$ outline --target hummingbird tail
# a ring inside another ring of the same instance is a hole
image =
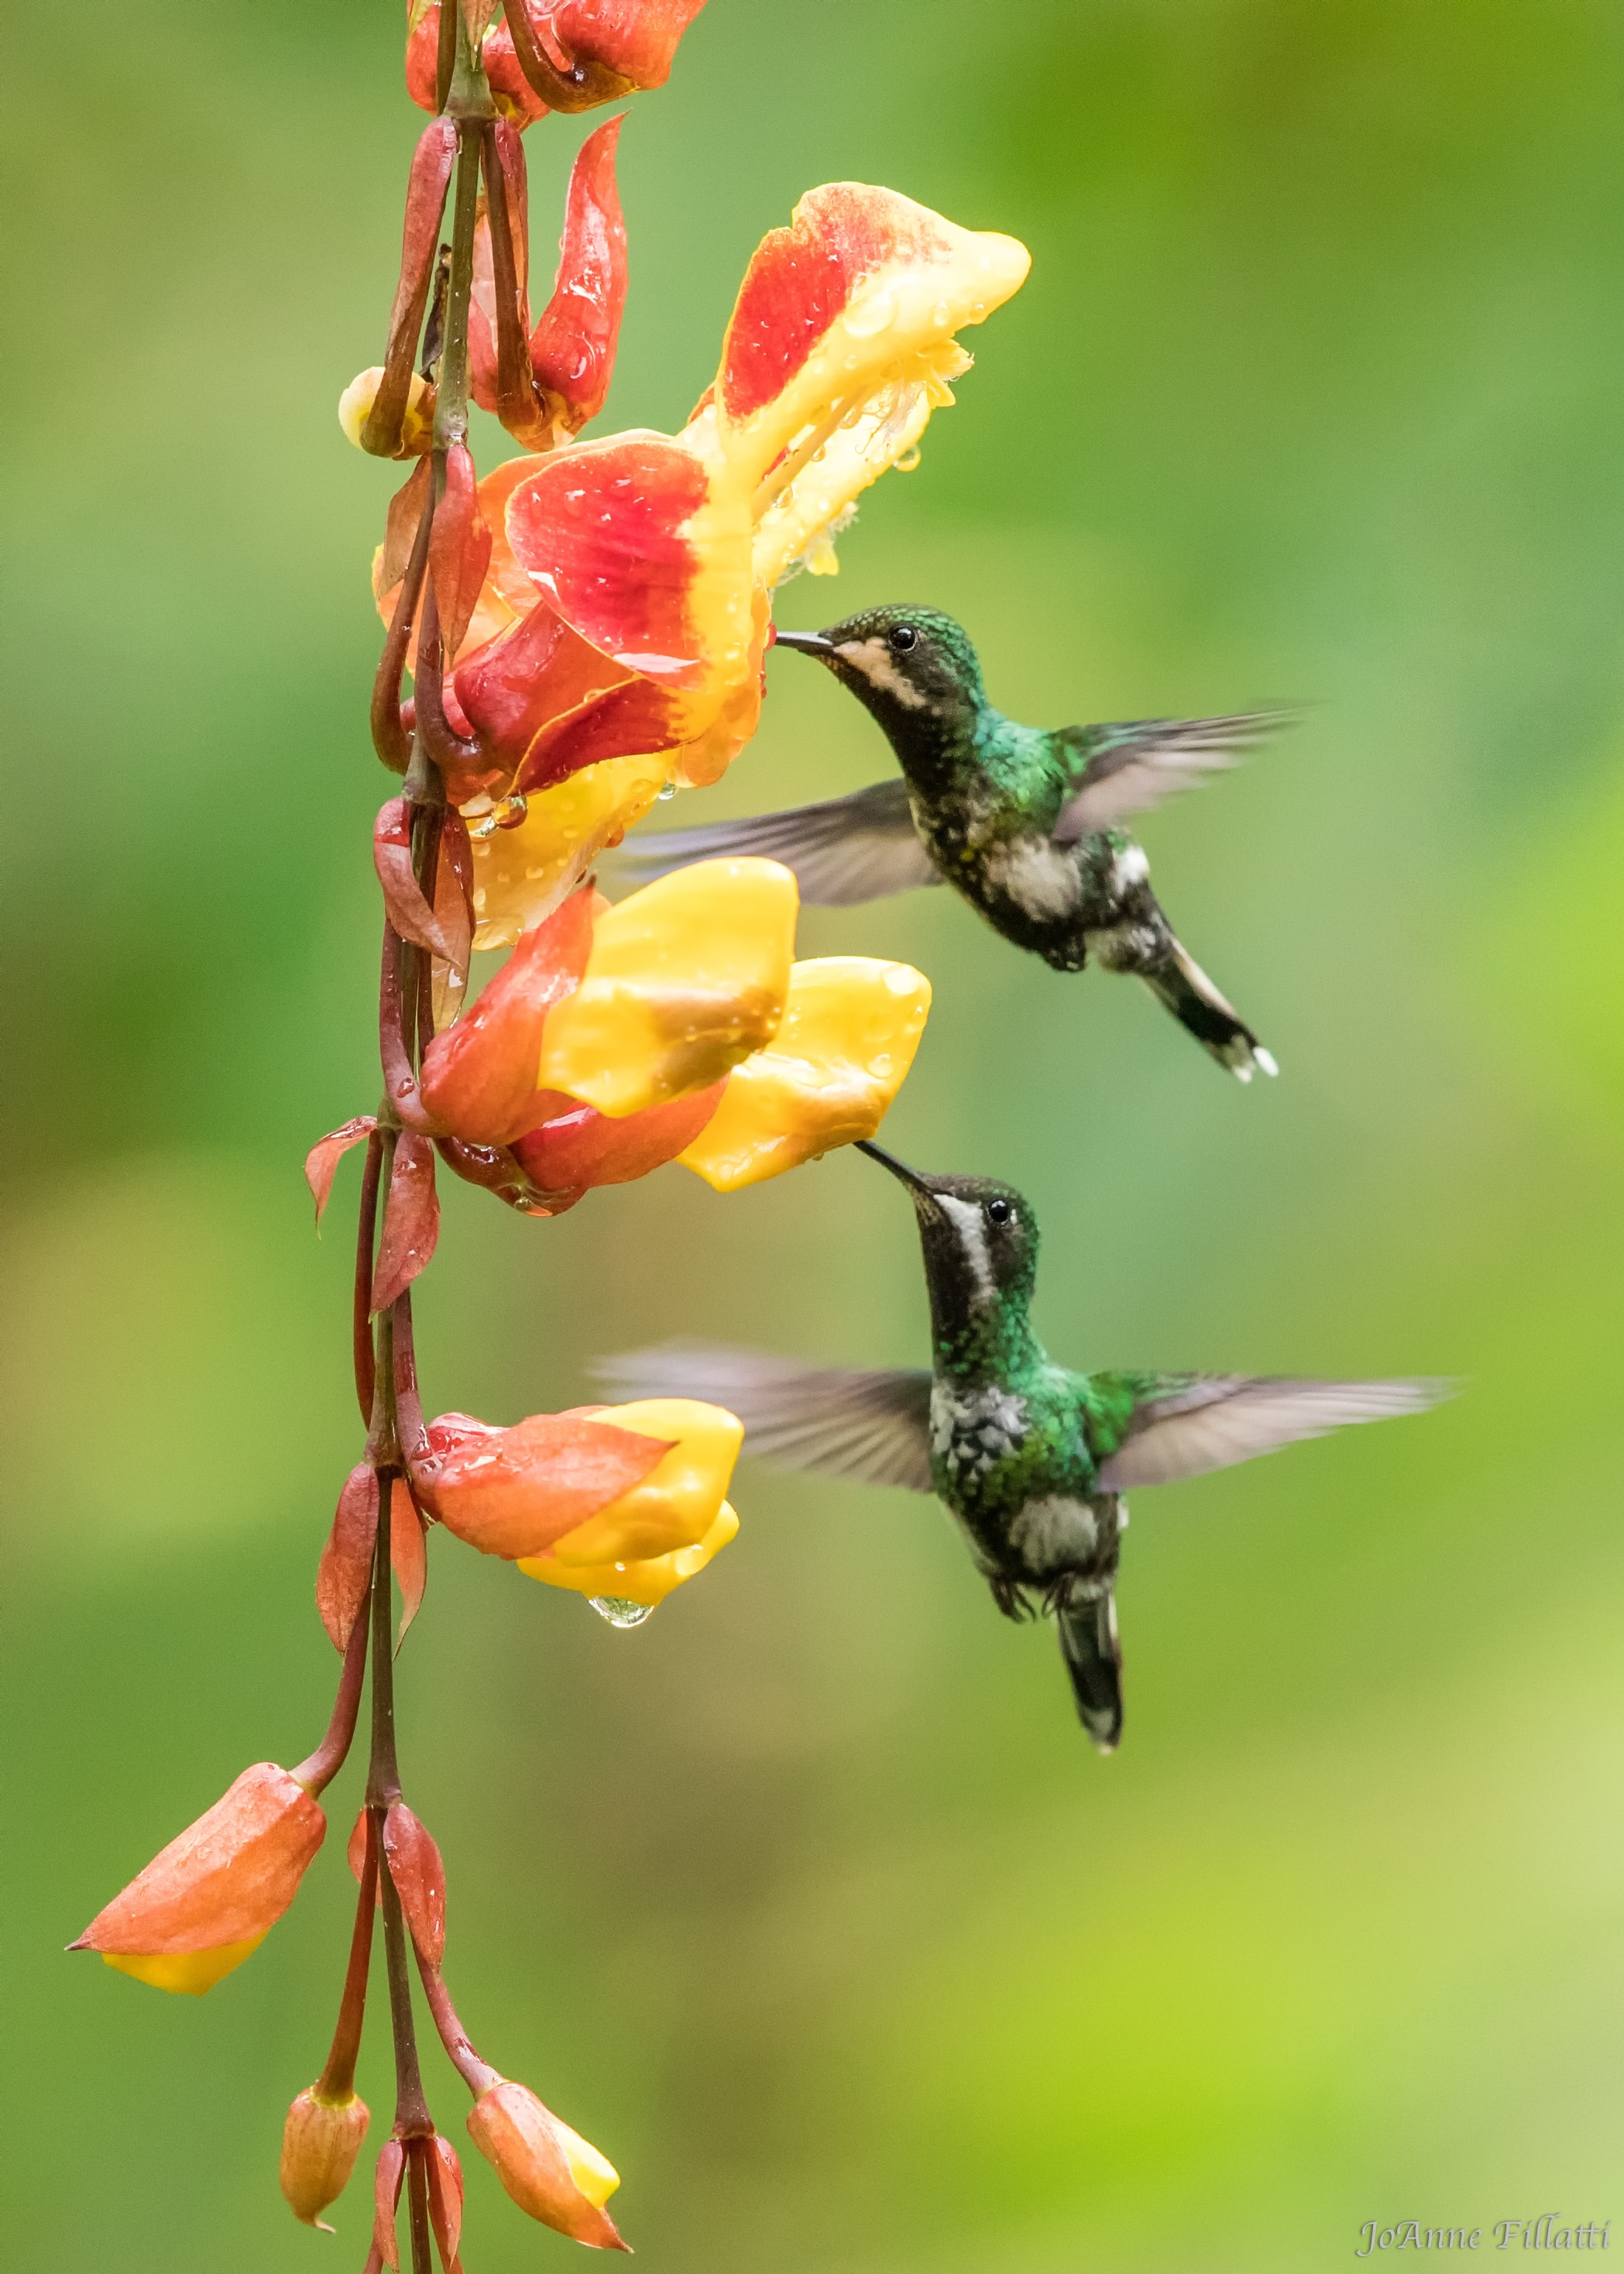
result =
[[[1216,1061],[1246,1084],[1259,1070],[1273,1077],[1277,1072],[1276,1062],[1179,942],[1169,935],[1169,953],[1139,973],[1159,1000]]]
[[[1114,1596],[1110,1589],[1094,1600],[1076,1600],[1057,1613],[1057,1627],[1062,1653],[1071,1679],[1078,1716],[1095,1748],[1104,1754],[1116,1751],[1123,1727],[1122,1660],[1117,1638]]]

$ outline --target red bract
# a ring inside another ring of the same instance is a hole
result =
[[[328,1636],[339,1651],[344,1651],[369,1593],[377,1525],[378,1486],[376,1472],[364,1463],[352,1470],[340,1495],[333,1525],[319,1563],[316,1588],[317,1608]],[[402,1593],[402,1637],[410,1624],[423,1597],[425,1567],[423,1525],[404,1480],[396,1478],[392,1492],[390,1540],[392,1565]]]
[[[546,921],[525,934],[500,973],[448,1033],[436,1037],[425,1056],[421,1086],[424,1103],[447,1133],[479,1146],[505,1146],[535,1123],[542,1036],[548,1012],[578,985],[591,950],[594,893],[585,889],[572,894]]]
[[[414,1465],[413,1482],[425,1504],[451,1532],[481,1551],[509,1560],[538,1555],[641,1482],[670,1451],[672,1441],[645,1435],[595,1419],[568,1414],[531,1416],[511,1428],[495,1427],[465,1414],[440,1415],[428,1428],[428,1451]]]
[[[390,1806],[384,1819],[383,1847],[391,1878],[399,1894],[406,1920],[419,1953],[426,1964],[438,1969],[444,1956],[446,1895],[443,1864],[438,1846],[425,1827],[404,1803],[397,1802]]]
[[[376,1126],[375,1116],[360,1116],[348,1121],[317,1143],[307,1156],[304,1172],[315,1203],[316,1220],[319,1224],[326,1209],[336,1169],[345,1154],[369,1136]]]
[[[439,1207],[434,1187],[433,1148],[426,1137],[403,1132],[397,1139],[372,1295],[372,1312],[387,1310],[430,1261],[438,1239]]]

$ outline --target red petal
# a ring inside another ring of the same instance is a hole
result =
[[[586,1106],[576,1107],[515,1140],[512,1150],[533,1181],[545,1191],[562,1191],[634,1181],[673,1159],[693,1141],[718,1110],[726,1079],[705,1089],[614,1120]]]
[[[398,935],[447,961],[455,960],[454,941],[443,931],[416,877],[412,856],[410,809],[404,798],[390,799],[380,808],[375,822],[373,841],[374,863],[389,919]]]
[[[390,1547],[392,1569],[402,1591],[402,1606],[397,1646],[414,1621],[423,1600],[427,1578],[425,1528],[404,1480],[396,1478],[392,1494]]]
[[[438,1235],[439,1207],[434,1187],[432,1146],[425,1137],[403,1132],[397,1140],[372,1296],[373,1314],[388,1309],[432,1259]]]
[[[393,2138],[386,2142],[378,2158],[375,2179],[374,2246],[387,2266],[398,2270],[399,2262],[395,2218],[406,2164],[406,2150],[401,2142]]]
[[[853,184],[833,184],[811,192],[800,202],[792,226],[768,233],[751,261],[725,340],[718,386],[719,406],[727,417],[741,421],[776,396],[804,363],[863,278],[905,248],[935,249],[944,241],[930,230],[919,208],[908,207],[887,192]]]
[[[307,1155],[304,1168],[305,1178],[315,1202],[316,1221],[319,1226],[327,1206],[338,1163],[348,1151],[368,1137],[376,1126],[375,1117],[363,1116],[352,1118],[318,1142]]]
[[[690,616],[689,595],[702,564],[683,530],[709,495],[706,471],[694,453],[660,436],[641,435],[582,446],[557,454],[515,491],[507,509],[508,535],[515,557],[545,591],[561,618],[587,641],[629,669],[680,687],[702,684],[710,668],[703,636]]]
[[[646,679],[630,677],[579,710],[547,727],[534,738],[515,779],[514,787],[531,794],[559,783],[583,767],[613,757],[654,752],[679,747],[689,737],[692,698],[669,692]]]
[[[340,1495],[333,1524],[320,1561],[316,1584],[317,1608],[328,1636],[341,1653],[346,1648],[356,1620],[368,1596],[376,1531],[378,1493],[376,1473],[364,1463],[352,1470]]]
[[[621,119],[616,118],[596,131],[581,147],[571,173],[560,263],[552,297],[530,338],[530,362],[538,384],[563,400],[572,433],[598,413],[608,393],[628,282],[626,231],[616,187],[614,161]]]
[[[445,660],[448,666],[462,642],[485,578],[492,550],[491,532],[478,508],[473,460],[465,444],[455,444],[447,453],[446,486],[434,512],[430,546],[430,569],[433,581]]]
[[[383,1843],[388,1868],[416,1945],[425,1963],[437,1969],[443,1960],[445,1943],[445,1886],[443,1866],[439,1848],[427,1829],[402,1801],[390,1806],[385,1817]]]
[[[437,111],[437,79],[440,0],[415,0],[410,10],[405,56],[405,74],[408,94],[413,102],[433,116]]]
[[[458,1537],[484,1552],[511,1559],[539,1553],[642,1480],[670,1449],[669,1442],[592,1420],[549,1415],[532,1416],[510,1429],[495,1428],[464,1415],[448,1414],[429,1425],[429,1455],[414,1471],[414,1483],[425,1505]]]
[[[430,1110],[451,1133],[478,1145],[502,1145],[526,1125],[533,1114],[543,1030],[549,1010],[580,983],[591,947],[591,894],[577,891],[543,922],[522,936],[507,963],[472,1006],[446,1035],[435,1038],[424,1058],[422,1091]]]
[[[537,601],[520,622],[462,660],[455,674],[455,693],[463,711],[486,746],[516,770],[540,737],[630,679],[633,674],[574,632],[545,601]]]

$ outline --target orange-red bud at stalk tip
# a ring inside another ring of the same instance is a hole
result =
[[[295,2214],[303,2223],[333,2232],[319,2215],[339,2197],[349,2181],[370,2123],[369,2109],[353,2090],[333,2099],[323,2098],[315,2085],[300,2093],[291,2105],[286,2120],[279,2173],[282,2191]]]
[[[560,2120],[525,2086],[506,2079],[478,2097],[467,2120],[470,2136],[495,2170],[510,2198],[530,2216],[591,2248],[623,2249],[627,2248],[602,2206],[619,2184],[619,2175],[601,2153]]]
[[[96,1917],[71,1947],[97,1949],[109,1965],[166,1991],[200,1995],[243,1962],[287,1909],[326,1833],[326,1814],[307,1790],[282,1767],[263,1762],[244,1772],[218,1803],[169,1845]]]

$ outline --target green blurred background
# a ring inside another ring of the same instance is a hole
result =
[[[710,0],[669,87],[637,102],[622,141],[634,286],[605,426],[678,424],[709,376],[750,248],[804,187],[854,176],[900,187],[965,223],[1011,230],[1034,252],[921,469],[870,493],[835,584],[796,586],[783,609],[801,625],[896,597],[960,612],[981,642],[995,697],[1047,721],[1308,702],[1307,724],[1240,774],[1146,828],[1160,888],[1194,950],[1276,1050],[1280,1082],[1244,1091],[1208,1066],[1139,989],[1062,980],[1004,948],[944,894],[808,916],[802,948],[901,953],[937,988],[917,1069],[887,1126],[929,1167],[997,1173],[1037,1202],[1047,1234],[1040,1324],[1073,1362],[1462,1374],[1456,1404],[1144,1497],[1125,1553],[1128,1736],[1101,1763],[1075,1728],[1052,1640],[1002,1623],[934,1508],[898,1494],[741,1472],[738,1545],[634,1634],[440,1541],[427,1605],[399,1666],[410,1796],[443,1844],[451,1882],[449,1972],[483,2048],[620,2164],[616,2211],[654,2274],[1124,2274],[1340,2266],[1365,2220],[1623,2218],[1620,1128],[1624,1106],[1624,20],[1609,0]],[[341,1975],[350,1889],[337,1838],[253,1962],[204,2002],[163,1999],[61,1945],[244,1764],[315,1741],[335,1663],[310,1604],[337,1483],[358,1449],[347,1376],[347,1171],[334,1231],[312,1238],[304,1148],[375,1095],[367,568],[389,486],[333,415],[342,382],[379,352],[415,132],[400,83],[399,11],[379,4],[199,11],[109,3],[14,17],[34,100],[11,113],[4,860],[7,2253],[18,2265],[293,2269],[360,2265],[365,2187],[339,2205],[336,2245],[289,2218],[275,2189],[283,2109],[317,2072]],[[674,1167],[550,1226],[447,1193],[440,1253],[419,1306],[433,1406],[499,1420],[582,1395],[591,1354],[680,1331],[913,1364],[923,1350],[910,1214],[890,1183],[851,1155],[729,1200]],[[776,664],[757,744],[689,819],[856,787],[889,762],[867,718],[823,674]],[[470,2170],[470,2274],[506,2274],[568,2248]],[[583,125],[530,136],[535,238],[548,245]],[[433,2090],[459,2139],[462,2095],[437,2061]],[[362,2077],[387,2120],[381,2028]]]

